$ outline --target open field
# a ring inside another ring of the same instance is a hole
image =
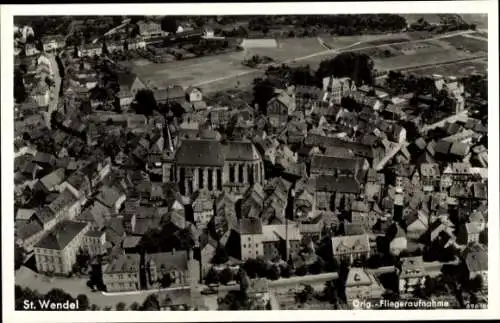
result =
[[[267,56],[271,57],[278,63],[287,61],[296,57],[300,57],[321,51],[325,49],[320,43],[316,37],[306,38],[288,38],[278,39],[278,48],[249,48],[244,51],[245,57],[250,57],[254,55]]]
[[[410,70],[412,74],[420,76],[428,76],[434,74],[439,74],[445,76],[455,76],[460,77],[467,76],[474,73],[482,73],[482,74],[487,72],[487,61],[484,59],[470,61],[439,65],[433,67],[429,67]]]
[[[181,61],[176,61],[159,64],[149,63],[151,64],[139,64],[132,67],[135,73],[143,80],[148,83],[149,82],[160,87],[169,84],[177,84],[186,87],[202,82],[226,76],[230,74],[234,74],[251,71],[251,69],[242,65],[241,62],[244,56],[242,52],[206,57],[198,58]]]
[[[479,37],[485,38],[488,38],[488,33],[484,31],[476,31],[478,32],[474,32],[469,35]]]
[[[424,35],[420,33],[416,39],[404,33],[396,33],[387,35],[366,35],[339,37],[329,37],[287,38],[279,39],[277,48],[251,48],[243,51],[160,64],[147,64],[143,61],[132,64],[132,68],[145,82],[159,86],[167,84],[177,84],[184,87],[191,86],[198,86],[206,92],[210,92],[233,88],[246,88],[251,85],[254,78],[263,76],[264,70],[245,67],[241,63],[244,59],[256,55],[268,56],[274,59],[276,63],[286,63],[291,66],[308,65],[315,70],[321,61],[332,58],[340,52],[359,49],[365,51],[374,58],[376,68],[381,70],[394,69],[402,69],[421,65],[436,64],[469,58],[478,56],[465,51],[460,51],[454,48],[453,44],[445,39],[450,35],[440,35],[430,39],[420,39]],[[326,49],[320,41],[326,43],[331,50]],[[379,45],[372,45],[372,41]]]
[[[375,68],[381,70],[399,69],[402,68],[435,63],[436,64],[445,62],[449,62],[451,60],[458,60],[467,58],[471,57],[470,54],[461,51],[451,50],[444,50],[439,51],[434,51],[423,53],[417,53],[413,55],[404,55],[381,59],[374,59],[375,63]]]
[[[462,50],[466,50],[472,53],[476,53],[481,52],[487,53],[488,46],[487,42],[476,38],[467,37],[462,35],[455,36],[443,39],[443,41],[448,43],[457,49]]]
[[[488,29],[487,14],[461,14],[461,16],[467,23],[471,24],[475,24],[478,29]]]

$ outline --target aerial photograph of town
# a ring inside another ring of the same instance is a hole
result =
[[[157,16],[65,15],[14,16],[14,164],[15,282],[15,310],[20,311],[188,311],[414,309],[488,309],[488,18],[486,14],[371,14],[182,16],[160,11]]]

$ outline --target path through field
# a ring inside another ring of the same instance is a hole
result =
[[[337,54],[344,52],[355,51],[377,48],[386,46],[389,44],[369,45],[371,46],[352,48],[354,47],[368,41],[360,41],[353,44],[340,48],[326,50],[307,55],[300,57],[289,59],[283,62],[280,62],[279,65],[284,64],[294,63],[302,61],[306,61],[312,58]],[[235,78],[252,75],[258,75],[264,72],[261,70],[249,70],[228,75],[207,80],[194,84],[194,86],[204,86],[215,83],[229,80]],[[431,40],[437,40],[460,35],[466,35],[474,31],[460,31],[458,32],[441,35],[424,39],[412,40],[390,43],[390,45],[405,44],[409,44],[427,42]],[[325,48],[325,43],[318,40]]]

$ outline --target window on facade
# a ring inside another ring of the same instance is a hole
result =
[[[254,184],[254,165],[249,165],[248,168],[249,184],[252,185]]]
[[[198,188],[201,189],[204,187],[204,170],[201,168],[199,168],[198,171],[198,180],[199,180],[198,184]]]
[[[121,275],[118,275],[118,279],[123,279],[123,275],[119,274]]]
[[[248,237],[248,241],[251,241],[251,237]]]
[[[229,168],[229,180],[231,183],[235,182],[235,172],[234,165],[230,165]]]
[[[213,170],[209,169],[208,172],[208,190],[211,191],[213,190]]]
[[[179,172],[180,174],[179,178],[180,186],[180,191],[183,196],[186,192],[185,181],[185,172],[184,168],[181,168]]]
[[[243,244],[243,248],[246,248],[246,244]]]
[[[216,179],[217,183],[216,184],[218,190],[222,190],[222,173],[221,169],[217,169],[216,174],[217,178]]]
[[[238,179],[239,183],[243,183],[244,181],[243,171],[244,167],[241,163],[239,166]]]

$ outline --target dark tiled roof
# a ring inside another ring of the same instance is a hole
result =
[[[357,158],[346,158],[334,157],[322,155],[313,155],[311,162],[311,171],[332,170],[349,170],[354,171],[360,168],[361,164],[361,159]]]
[[[102,203],[106,206],[112,208],[114,205],[122,195],[122,193],[118,190],[113,187],[105,186],[104,186],[97,197],[97,200]]]
[[[57,213],[59,212],[66,207],[71,205],[76,202],[78,200],[69,189],[66,189],[58,195],[55,200],[48,205],[48,206],[52,212]]]
[[[262,234],[263,229],[261,220],[256,218],[242,218],[240,221],[240,234],[252,235],[255,234]]]
[[[176,251],[174,252],[170,252],[158,253],[150,254],[146,255],[146,262],[154,261],[155,264],[158,269],[167,271],[176,270],[185,271],[188,267],[188,255],[186,251]]]
[[[175,86],[170,86],[164,89],[156,90],[154,93],[155,99],[158,101],[169,100],[185,98],[185,93],[182,87],[178,85],[173,85]]]
[[[137,75],[130,73],[119,73],[118,76],[118,83],[123,90],[130,90],[134,82],[137,78]]]
[[[241,141],[230,141],[223,145],[223,148],[225,160],[238,161],[253,161],[258,159],[259,155],[253,143],[249,142]]]
[[[15,231],[16,238],[20,239],[22,240],[27,239],[40,232],[44,229],[43,228],[38,222],[34,221],[33,222],[29,222],[22,225],[16,228],[16,233]]]
[[[434,151],[437,153],[444,154],[448,154],[452,145],[452,143],[447,141],[442,140],[442,141],[437,142],[434,148]]]
[[[127,254],[125,255],[121,255],[110,264],[106,269],[104,273],[106,274],[121,273],[135,273],[139,271],[140,259],[140,255],[136,254]]]
[[[316,178],[316,191],[338,192],[347,193],[360,193],[360,184],[356,179],[348,177],[343,177],[337,178],[333,176],[321,175]]]
[[[224,166],[224,159],[223,148],[220,142],[216,141],[200,140],[183,140],[181,145],[178,150],[176,156],[176,163],[181,165],[200,166]]]
[[[42,248],[56,250],[62,250],[89,224],[82,222],[64,221],[60,223],[37,244],[34,248]]]

